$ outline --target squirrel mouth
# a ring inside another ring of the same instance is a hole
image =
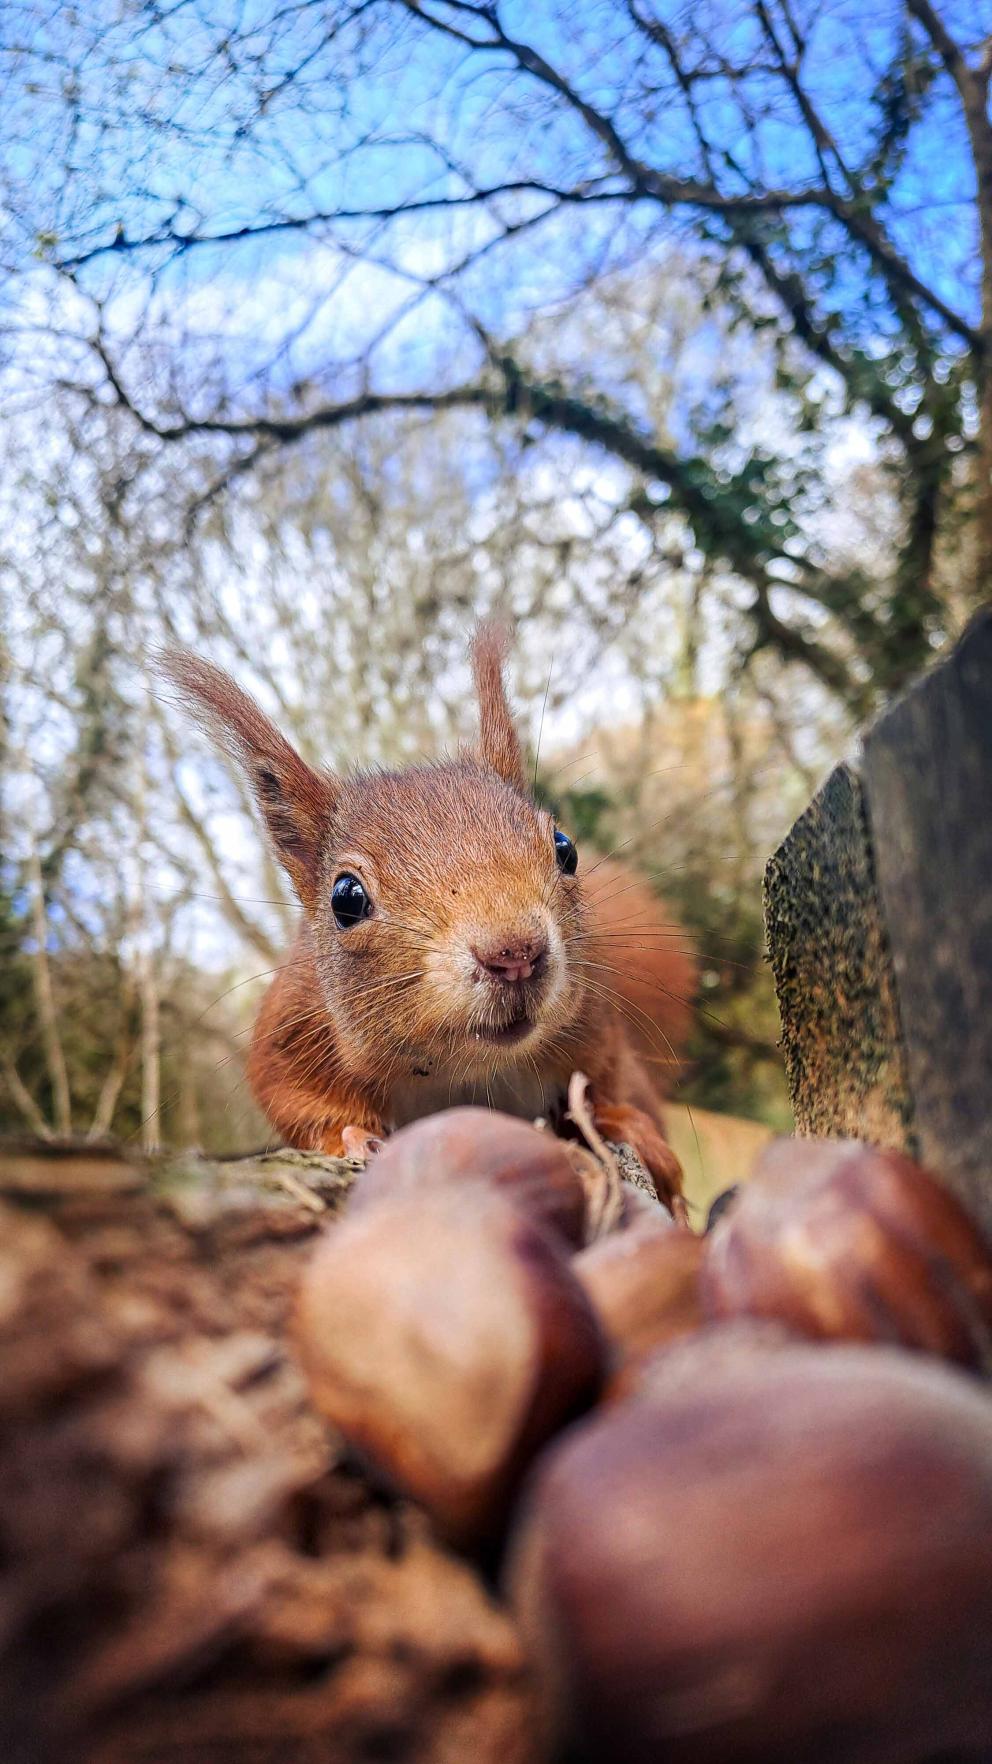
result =
[[[478,1026],[473,1031],[474,1038],[498,1046],[506,1046],[522,1040],[531,1033],[535,1026],[533,1020],[525,1013],[515,1018],[503,1026]]]

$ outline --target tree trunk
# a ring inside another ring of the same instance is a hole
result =
[[[59,1029],[47,952],[48,931],[41,866],[36,842],[32,833],[30,839],[28,865],[34,947],[32,961],[37,1009],[52,1092],[53,1119],[56,1131],[63,1136],[71,1133],[71,1104],[68,1077]]]
[[[161,1033],[160,992],[155,941],[153,931],[146,846],[148,826],[148,793],[147,748],[150,723],[147,714],[142,727],[136,796],[137,819],[134,894],[134,920],[136,927],[136,973],[140,1015],[141,1083],[141,1133],[143,1150],[148,1154],[155,1154],[161,1147]]]
[[[159,1150],[161,1143],[161,1122],[160,1117],[161,1097],[160,1064],[161,1045],[159,988],[155,957],[147,924],[143,922],[138,953],[138,984],[141,1012],[141,1077],[142,1145],[146,1153],[153,1154]]]
[[[766,927],[783,1024],[783,1046],[797,1124],[802,1133],[853,1135],[910,1152],[943,1177],[992,1231],[992,1045],[988,1006],[992,991],[992,818],[992,606],[976,616],[955,650],[880,717],[864,736],[859,765],[836,769],[769,862],[766,873]]]

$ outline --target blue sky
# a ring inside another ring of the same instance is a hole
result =
[[[248,7],[211,0],[162,8],[165,24],[138,31],[132,9],[97,0],[71,26],[61,8],[32,40],[33,58],[8,94],[6,134],[16,200],[35,235],[52,234],[62,250],[153,230],[168,218],[212,233],[289,216],[463,191],[462,162],[484,183],[534,175],[564,182],[601,171],[604,161],[579,120],[508,70],[505,54],[465,61],[463,50],[385,8],[366,39],[347,29],[333,46],[320,50],[318,32],[335,10],[257,0]],[[229,344],[234,370],[250,374],[273,339],[300,323],[307,299],[321,294],[320,319],[302,332],[286,371],[307,374],[360,349],[391,309],[411,296],[402,275],[435,272],[495,230],[486,215],[462,212],[403,221],[384,234],[359,221],[336,226],[332,241],[278,232],[232,247],[200,249],[169,268],[159,256],[97,259],[79,278],[95,294],[117,289],[126,326],[156,266],[161,313],[203,296],[193,327]],[[615,114],[632,148],[665,171],[696,176],[702,171],[685,108],[669,84],[649,93],[661,60],[641,68],[616,0],[580,8],[508,4],[503,22],[555,60],[589,100]],[[647,202],[621,215],[610,206],[557,217],[492,254],[464,281],[464,296],[489,326],[512,336],[534,310],[548,310],[599,262],[686,243],[689,216],[663,217]],[[963,315],[977,317],[978,287],[969,164],[960,112],[946,78],[940,77],[914,132],[886,213],[893,235],[913,265]],[[809,85],[838,140],[856,157],[864,151],[866,104],[906,17],[896,0],[868,11],[854,0],[833,0],[828,6],[800,8],[810,22]],[[817,167],[793,112],[755,76],[746,119],[723,80],[713,79],[700,102],[705,127],[739,163],[771,183],[817,181]],[[472,349],[449,303],[429,298],[401,336],[405,373],[415,379],[440,340],[462,340],[449,365],[459,369]],[[754,34],[745,5],[709,0],[691,9],[692,28],[730,55]],[[865,304],[865,284],[854,260],[836,279],[831,297],[853,315],[861,305],[866,338],[884,329],[885,312]],[[241,71],[228,73],[217,51],[237,17],[242,20]],[[953,0],[941,10],[953,30],[975,33],[976,9]],[[65,59],[74,64],[80,99],[70,118],[63,97]],[[532,213],[539,199],[529,196],[501,203],[504,219]],[[825,232],[822,216],[813,213],[792,223],[807,241]],[[355,249],[384,258],[390,267],[349,266],[346,255]],[[666,0],[657,11],[676,28],[688,15]],[[279,81],[303,60],[306,71],[283,91]],[[255,118],[260,89],[270,94],[265,118]],[[253,50],[264,50],[261,73],[249,63]],[[439,137],[451,163],[423,139]]]
[[[524,175],[565,183],[605,173],[605,159],[578,119],[510,72],[505,54],[466,60],[462,50],[383,6],[367,37],[348,30],[328,49],[319,39],[334,6],[293,6],[290,0],[171,0],[153,27],[137,29],[142,9],[99,0],[81,10],[51,9],[45,28],[29,27],[36,6],[12,4],[3,27],[27,47],[7,86],[4,131],[14,178],[12,240],[22,246],[21,284],[8,298],[25,321],[88,331],[95,314],[54,279],[43,258],[146,232],[172,218],[180,230],[195,218],[211,233],[307,213],[464,192],[463,165],[486,184]],[[481,346],[464,314],[476,314],[499,337],[516,338],[536,316],[542,369],[621,400],[637,423],[650,420],[642,390],[588,305],[569,305],[587,278],[612,268],[649,285],[659,265],[696,296],[724,259],[718,242],[701,248],[692,215],[642,204],[571,209],[499,246],[447,290],[424,292],[421,283],[494,234],[494,215],[475,209],[405,218],[386,229],[356,220],[313,232],[273,231],[236,245],[99,256],[79,273],[80,288],[109,301],[105,320],[119,347],[120,371],[142,401],[167,410],[174,380],[188,408],[208,410],[221,386],[236,409],[256,410],[271,390],[285,400],[297,379],[313,377],[322,396],[346,397],[365,383],[365,352],[377,337],[370,382],[382,389],[455,382],[478,372]],[[633,149],[675,176],[700,175],[701,166],[679,95],[634,54],[621,0],[594,0],[583,8],[506,4],[504,24],[556,59],[589,101],[615,112]],[[889,202],[889,217],[912,262],[961,313],[977,314],[974,218],[961,120],[948,80],[937,78]],[[652,333],[653,367],[676,375],[668,423],[676,444],[691,451],[701,419],[719,412],[729,384],[735,396],[736,456],[756,445],[778,446],[787,470],[799,452],[787,422],[760,410],[769,370],[752,341],[700,316],[690,347],[677,357],[662,323]],[[855,0],[804,1],[810,87],[845,153],[864,152],[865,96],[875,89],[907,15],[898,0],[867,10]],[[707,84],[703,101],[708,134],[774,184],[819,176],[791,104],[757,75],[743,111],[719,76]],[[747,0],[705,0],[688,8],[658,0],[659,16],[728,52],[743,47],[751,28]],[[869,291],[860,257],[848,253],[822,298],[844,308],[847,335],[881,348],[888,314]],[[66,370],[67,343],[29,330],[9,343],[16,375],[34,388]],[[494,210],[506,222],[534,212],[538,197],[504,198]],[[941,8],[952,30],[973,29],[974,11],[953,0]],[[218,50],[237,18],[243,26],[233,73]],[[862,419],[860,435],[840,437],[840,446],[870,454],[872,427]],[[791,223],[806,243],[826,227],[816,213]],[[479,491],[486,489],[485,451],[479,449]],[[978,10],[992,29],[992,0]]]

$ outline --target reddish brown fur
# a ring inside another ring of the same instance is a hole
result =
[[[312,906],[320,874],[321,850],[335,803],[335,781],[309,767],[248,695],[220,669],[187,651],[167,648],[159,657],[159,667],[176,685],[185,704],[219,744],[243,767],[265,820],[274,847],[307,911]]]
[[[662,1081],[675,1071],[695,985],[695,967],[682,934],[647,887],[616,863],[591,862],[589,878],[564,876],[555,863],[553,819],[527,795],[520,745],[505,698],[500,635],[485,627],[473,644],[473,667],[480,704],[481,754],[395,773],[364,773],[341,781],[312,772],[233,682],[195,658],[173,653],[164,664],[186,698],[243,764],[305,911],[300,932],[260,1011],[249,1058],[249,1081],[262,1109],[290,1145],[339,1153],[363,1134],[376,1135],[454,1102],[473,1100],[562,1123],[569,1075],[579,1069],[590,1078],[597,1119],[609,1136],[635,1144],[669,1201],[678,1193],[680,1169],[663,1136]],[[517,992],[519,1006],[478,962],[478,951],[531,939],[548,943],[545,970]],[[345,871],[357,874],[374,902],[374,916],[341,932],[331,913],[331,885]],[[522,1041],[483,1040],[508,1031],[521,1016],[531,1025]]]
[[[480,724],[479,750],[481,759],[514,788],[526,794],[527,786],[522,749],[506,698],[503,682],[503,668],[508,647],[508,634],[496,624],[486,624],[477,633],[471,650],[473,678],[479,708]]]

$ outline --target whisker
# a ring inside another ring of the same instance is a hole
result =
[[[664,814],[643,826],[639,827],[625,839],[601,856],[591,869],[585,872],[586,876],[592,875],[601,865],[636,841],[670,822],[682,812],[688,812],[688,805],[680,804],[672,807]],[[694,813],[698,813],[700,805],[710,802],[723,791],[732,790],[735,786],[735,780],[720,780],[710,790],[693,797],[692,808]],[[677,766],[673,768],[662,768],[659,770],[677,770],[682,769]]]
[[[681,1060],[668,1037],[647,1011],[600,982],[588,979],[588,974],[584,983],[593,991],[613,1005],[641,1035],[650,1038],[659,1037],[666,1049],[671,1063],[677,1073]],[[675,1003],[686,1005],[690,1002],[659,985],[658,990]],[[585,970],[592,966],[602,968],[604,964],[581,964]],[[607,967],[606,972],[618,972],[611,967]],[[637,1014],[631,1017],[631,1011]]]
[[[286,909],[291,908],[296,904],[290,896],[280,899],[276,898],[249,896],[238,894],[231,890],[227,896],[199,890],[189,890],[187,895],[191,898],[222,903],[228,898],[243,904],[263,904]]]
[[[555,775],[568,770],[573,766],[582,763],[587,760],[595,758],[596,754],[596,748],[589,749],[567,761],[562,762],[555,767]]]
[[[553,657],[550,666],[543,700],[536,747],[532,785],[532,790],[536,789],[541,742],[553,670],[554,662]]]
[[[637,932],[628,932],[611,939],[607,936],[574,936],[569,939],[570,944],[582,944],[591,949],[602,948],[605,943],[615,946],[603,952],[618,954],[623,952],[640,950],[651,953],[667,952],[686,957],[697,957],[702,961],[738,970],[745,974],[752,975],[762,971],[762,964],[758,962],[750,963],[738,961],[721,952],[707,951],[694,944],[682,945],[661,938],[636,942]]]
[[[696,999],[690,999],[672,991],[652,977],[650,984],[672,1001],[683,1005],[694,1015],[709,1021],[721,1029],[728,1030],[733,1027],[721,1019]],[[581,966],[603,968],[619,976],[625,972],[610,964],[583,962]],[[649,1013],[644,1013],[651,1022]]]
[[[299,967],[308,966],[308,958],[297,958],[251,975],[231,986],[215,998],[211,1002],[190,1025],[191,1028],[199,1025],[210,1010],[239,989],[256,981]]]

